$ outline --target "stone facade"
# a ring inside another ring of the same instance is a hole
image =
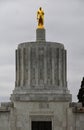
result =
[[[45,33],[45,29],[37,29],[36,32],[36,42],[31,42],[23,43],[19,44],[17,49],[16,52],[16,74],[15,89],[14,89],[12,94],[11,95],[11,102],[9,103],[2,103],[0,109],[0,130],[44,130],[84,130],[84,108],[78,103],[71,103],[71,95],[67,87],[67,65],[66,60],[67,54],[63,44],[54,42],[46,42]],[[39,123],[39,120],[42,126],[42,122],[52,123],[51,124],[50,128],[48,129],[48,126],[44,127],[44,129],[40,129],[40,127],[36,128],[32,127],[34,123]]]
[[[15,101],[14,104],[10,106],[9,103],[3,106],[3,103],[0,109],[0,130],[28,130],[26,129],[32,130],[32,121],[51,121],[52,123],[52,130],[59,130],[57,129],[64,130],[84,130],[84,108],[80,107],[82,106],[77,106],[80,104],[75,103],[76,106],[69,106],[69,103],[65,102],[42,102],[44,101],[36,102],[19,102]]]

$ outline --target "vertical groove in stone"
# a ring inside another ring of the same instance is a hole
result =
[[[47,84],[50,85],[52,84],[52,51],[51,47],[47,47]]]
[[[62,71],[63,83],[63,87],[65,87],[65,50],[63,50],[62,53],[63,57],[62,58]]]
[[[65,85],[67,88],[67,51],[65,49]]]
[[[43,47],[39,47],[38,50],[38,77],[39,85],[42,85],[44,82],[44,48]]]
[[[30,86],[30,45],[28,48],[28,86]]]
[[[64,50],[62,48],[62,54],[61,52],[62,58],[62,87],[64,87],[64,69],[63,71],[64,65],[64,55],[63,57],[64,53],[63,54]]]
[[[21,66],[20,64],[21,68],[21,86],[24,86],[24,48],[22,48],[21,51],[20,55],[21,57]]]
[[[54,52],[54,81],[56,86],[57,84],[57,57],[56,59],[57,55],[57,52],[55,47]]]
[[[23,53],[22,62],[23,74],[22,73],[23,79],[22,77],[23,81],[23,87],[25,84],[25,48],[23,48],[22,53]]]
[[[59,87],[61,87],[61,73],[60,75],[61,71],[61,67],[60,56],[60,48],[59,51]]]
[[[47,65],[46,58],[47,60],[46,53],[46,45],[44,48],[44,83],[46,86],[47,82]]]
[[[24,48],[24,85],[27,85],[28,83],[28,52],[27,48]]]
[[[18,54],[16,49],[15,53],[16,61],[15,59],[16,63],[16,77],[15,86],[18,86]]]
[[[57,84],[57,51],[55,47],[54,52],[54,80],[56,86]]]
[[[35,47],[36,51],[36,84],[38,87],[38,46],[35,46],[36,48]]]
[[[54,67],[55,57],[54,59],[55,54],[55,50],[52,46],[52,83],[54,86],[55,82],[54,78],[55,80],[54,76],[55,66]]]
[[[22,81],[23,79],[22,83],[24,87],[25,85],[25,48],[23,48],[22,53],[23,57],[22,55],[22,68],[23,72],[22,75]]]
[[[61,66],[62,70],[61,72],[62,80],[62,87],[64,87],[64,72],[63,68],[64,64],[64,56],[63,58],[64,53],[63,55],[64,50],[62,48],[61,53],[61,58],[62,62]]]
[[[19,67],[19,86],[21,86],[21,73],[22,75],[21,68],[21,51],[22,50],[18,49],[18,55]]]
[[[33,47],[31,48],[31,52],[30,56],[31,54],[30,63],[31,61],[30,65],[31,69],[30,75],[31,73],[30,77],[32,78],[30,78],[32,86],[33,85],[37,84],[36,83],[36,68],[35,70],[36,66],[36,51],[35,47]]]
[[[59,75],[59,48],[57,48],[56,52],[57,50],[57,86],[61,85],[60,84]]]
[[[59,75],[60,87],[62,87],[62,51],[63,50],[59,49]]]
[[[63,49],[61,49],[61,85],[63,88]]]
[[[23,81],[23,86],[25,86],[25,81],[26,83],[25,78],[25,74],[26,76],[25,69],[26,69],[25,66],[26,68],[25,62],[26,64],[25,57],[26,53],[25,52],[25,48],[23,48],[23,78],[24,76]]]

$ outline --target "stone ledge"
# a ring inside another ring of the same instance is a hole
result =
[[[75,113],[83,113],[84,115],[84,107],[81,107],[79,108],[76,107],[71,110]]]
[[[70,107],[74,108],[72,107],[76,108],[74,107],[81,108],[82,107],[82,103],[72,102],[69,104],[69,108]]]
[[[11,101],[57,101],[62,102],[60,101],[65,102],[67,101],[68,102],[72,101],[71,100],[71,95],[69,94],[54,94],[50,93],[50,94],[45,93],[41,94],[37,93],[39,94],[34,94],[30,93],[32,94],[12,94],[11,97]]]
[[[64,49],[64,45],[62,43],[54,42],[50,42],[46,41],[48,42],[45,42],[41,41],[43,42],[37,41],[39,42],[28,42],[20,43],[18,46],[18,48],[29,47],[30,45],[30,47],[34,46],[32,47],[37,46],[38,46],[38,47],[42,45],[43,46],[47,46],[59,48]],[[38,43],[40,44],[37,44]]]
[[[13,102],[2,102],[1,105],[1,107],[5,107],[6,108],[10,107],[14,107],[14,106]]]
[[[10,112],[11,108],[15,106],[14,105],[13,102],[3,102],[1,103],[0,112]]]
[[[11,108],[4,107],[0,107],[0,112],[10,112]]]
[[[25,95],[33,95],[31,94],[36,95],[44,95],[42,94],[47,95],[70,95],[70,91],[67,89],[60,88],[58,89],[32,89],[34,88],[29,89],[25,87],[21,88],[23,87],[16,87],[14,91],[13,89],[13,94],[16,95],[22,95],[20,94]]]
[[[75,113],[84,113],[84,107],[82,107],[82,103],[78,103],[80,102],[76,103],[78,102],[73,102],[69,104],[69,107],[72,108],[72,112]]]

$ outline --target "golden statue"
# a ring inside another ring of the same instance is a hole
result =
[[[38,11],[37,10],[37,14],[38,26],[37,28],[42,28],[40,29],[44,28],[44,12],[41,7],[40,7]]]

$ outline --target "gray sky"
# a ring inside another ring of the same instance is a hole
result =
[[[15,48],[16,50],[18,44],[27,41],[36,41],[35,34],[37,24],[36,17],[36,12],[40,6],[42,6],[45,12],[45,19],[46,37],[47,41],[59,42],[63,43],[65,47],[67,50],[67,63],[68,61],[67,68],[67,75],[68,87],[73,98],[73,102],[77,100],[76,96],[80,87],[81,80],[84,75],[84,1],[82,0],[0,0],[0,97],[10,97],[10,93],[11,94],[15,84]]]

